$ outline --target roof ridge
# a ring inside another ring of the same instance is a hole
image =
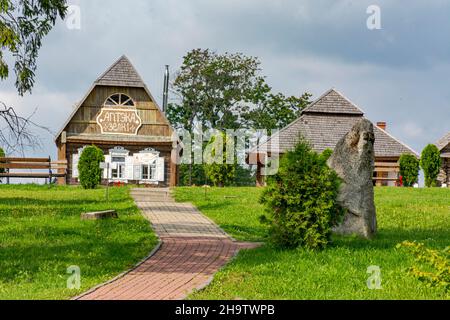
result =
[[[450,131],[447,133],[434,144],[438,147],[440,151],[446,147],[450,142]]]
[[[306,113],[320,113],[320,111],[316,111],[312,110],[316,105],[331,93],[333,92],[335,93],[357,111],[358,112],[332,112],[322,111],[322,113],[332,113],[353,114],[359,114],[364,115],[365,113],[361,108],[343,94],[334,87],[332,87],[324,93],[318,98],[304,109],[301,114]]]
[[[132,86],[143,87],[145,83],[139,73],[130,60],[124,53],[104,72],[94,81],[94,84],[102,84],[107,85],[113,82],[113,85],[117,85],[121,82],[128,86],[131,86],[130,82],[134,83]],[[113,71],[121,62],[125,63],[127,67],[131,68],[132,73],[131,74],[132,78],[137,78],[135,79],[118,79],[116,75],[111,77],[115,80],[106,79],[108,75],[112,73]]]

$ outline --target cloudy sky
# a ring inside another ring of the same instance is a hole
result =
[[[183,55],[192,48],[208,48],[222,52],[238,52],[259,57],[262,63],[263,73],[274,90],[296,96],[306,91],[317,97],[333,86],[363,109],[372,121],[387,121],[389,132],[419,152],[427,143],[434,142],[450,130],[450,0],[371,1],[359,0],[309,0],[152,0],[69,0],[69,4],[78,5],[81,13],[81,29],[69,29],[66,22],[59,22],[46,39],[39,56],[36,84],[32,94],[19,99],[11,79],[0,83],[0,100],[14,106],[25,116],[38,107],[34,120],[57,133],[78,100],[82,98],[94,80],[122,54],[126,54],[138,70],[157,100],[161,102],[164,65],[169,63],[172,72],[179,68]],[[369,30],[367,25],[369,5],[378,5],[381,11],[381,29]],[[51,135],[41,131],[44,147],[33,154],[56,156],[56,150]]]

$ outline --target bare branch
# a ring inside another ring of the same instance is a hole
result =
[[[6,154],[19,154],[24,155],[26,149],[30,149],[34,150],[42,146],[41,141],[38,135],[34,132],[34,129],[44,130],[49,133],[53,134],[49,128],[37,124],[31,120],[36,112],[37,108],[27,117],[18,116],[13,107],[8,107],[4,102],[0,101],[0,147],[2,145]]]

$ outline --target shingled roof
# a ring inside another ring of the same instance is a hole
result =
[[[266,142],[257,147],[262,152],[268,151],[273,152],[284,153],[289,150],[293,149],[300,136],[304,137],[311,145],[315,151],[321,152],[328,148],[334,149],[339,140],[351,129],[356,122],[364,117],[364,113],[360,109],[341,94],[335,88],[328,91],[304,110],[299,118],[273,136]],[[415,151],[398,140],[381,128],[374,126],[375,140],[375,156],[380,157],[397,157],[405,153],[417,155]]]
[[[364,112],[334,88],[332,88],[326,92],[314,102],[307,107],[303,110],[302,114],[320,113],[333,114],[359,115],[361,116],[364,115]]]
[[[450,158],[450,132],[449,132],[443,137],[435,144],[438,148],[441,153],[441,156],[446,158]]]
[[[449,132],[437,142],[436,142],[435,146],[436,145],[440,151],[446,147],[450,144],[450,132]]]
[[[114,86],[140,87],[144,87],[145,85],[142,79],[128,58],[124,54],[107,70],[95,81],[95,84],[101,85]]]

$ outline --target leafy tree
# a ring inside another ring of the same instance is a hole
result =
[[[218,130],[239,128],[239,114],[248,109],[248,101],[263,80],[260,74],[260,63],[257,58],[246,56],[240,53],[231,53],[219,54],[208,49],[194,49],[184,56],[181,68],[172,86],[175,94],[180,98],[178,104],[172,104],[168,114],[173,123],[186,129],[191,129],[195,119],[203,125]]]
[[[85,148],[84,149],[81,155],[78,163],[79,179],[81,185],[86,189],[94,189],[101,183],[102,171],[99,164],[105,160],[102,150],[97,147],[93,145]]]
[[[331,237],[332,227],[338,224],[344,213],[337,202],[340,180],[336,173],[326,165],[326,156],[320,155],[312,150],[308,143],[301,139],[293,151],[288,152],[281,158],[278,173],[267,178],[267,186],[261,197],[260,202],[265,204],[267,216],[262,216],[260,220],[270,224],[270,235],[273,242],[281,247],[305,247],[311,249],[320,249],[326,247]]]
[[[235,154],[232,155],[233,159],[233,164],[227,163],[228,154],[226,149],[227,143],[231,138],[223,133],[219,133],[211,137],[207,147],[209,147],[211,151],[210,153],[210,157],[206,159],[205,172],[210,181],[216,186],[223,187],[232,183],[234,179],[235,175],[236,165]]]
[[[37,66],[36,62],[43,38],[47,35],[55,24],[58,17],[64,19],[67,8],[65,0],[22,0],[18,1],[6,0],[0,0],[0,79],[6,79],[9,74],[9,67],[4,58],[4,54],[5,50],[10,52],[15,59],[14,69],[16,76],[16,86],[20,95],[28,91],[30,92],[34,84],[34,77]]]
[[[423,149],[421,156],[420,165],[424,171],[425,181],[425,185],[428,187],[435,187],[437,184],[437,178],[441,169],[442,161],[439,150],[434,144],[429,144]]]
[[[219,54],[208,49],[194,49],[186,54],[183,58],[183,63],[171,87],[173,94],[178,98],[168,105],[167,115],[169,120],[175,127],[184,129],[192,133],[196,130],[197,126],[203,130],[208,127],[220,130],[241,128],[270,129],[281,128],[296,118],[301,110],[308,104],[309,93],[299,97],[286,97],[282,94],[272,94],[270,88],[261,74],[260,61],[254,57],[248,57],[240,53],[229,53]],[[186,173],[192,183],[193,169],[192,163]]]
[[[34,84],[34,77],[37,66],[36,62],[43,38],[49,33],[58,18],[64,19],[67,9],[65,0],[0,0],[0,80],[5,80],[10,75],[10,68],[5,59],[5,53],[10,53],[14,59],[14,70],[16,78],[15,84],[19,94],[22,95],[26,92],[30,92]],[[8,106],[0,100],[0,125],[2,129],[0,133],[0,142],[7,148],[8,153],[23,152],[25,147],[34,147],[39,145],[39,140],[35,133],[30,132],[30,126],[40,129],[49,130],[34,123],[30,119],[33,114],[27,118],[17,114],[12,106]]]
[[[419,182],[418,181],[420,166],[420,162],[414,155],[408,154],[402,154],[399,160],[400,170],[400,174],[403,178],[403,183],[405,187],[412,187],[415,183]]]
[[[311,96],[308,92],[299,97],[293,96],[287,97],[281,93],[274,94],[270,92],[270,88],[265,84],[266,88],[261,89],[261,93],[255,99],[255,103],[256,107],[243,114],[242,117],[244,119],[245,127],[250,128],[271,130],[272,129],[279,129],[283,128],[298,118],[302,110],[310,103],[309,99]]]

